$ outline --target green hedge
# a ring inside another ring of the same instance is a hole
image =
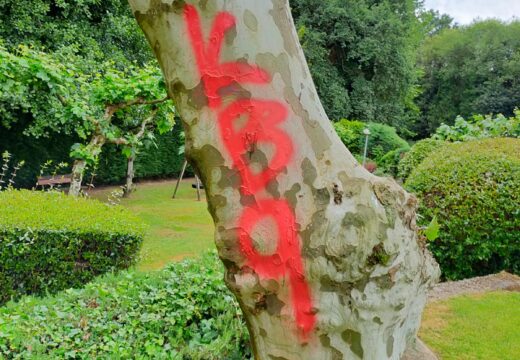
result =
[[[405,155],[409,152],[410,148],[408,146],[406,147],[400,148],[390,151],[381,158],[378,165],[379,165],[378,172],[383,175],[390,175],[395,178],[398,177],[398,170],[399,164],[402,160]]]
[[[412,172],[405,185],[407,189],[417,194],[421,202],[420,212],[423,216],[422,223],[427,225],[436,215],[440,224],[440,237],[431,243],[430,248],[440,265],[445,279],[457,279],[493,273],[505,270],[520,274],[520,139],[488,139],[447,145],[434,152],[428,157]]]
[[[14,161],[25,160],[25,165],[19,172],[15,180],[17,187],[32,188],[35,184],[42,165],[50,159],[56,164],[62,162],[72,163],[69,155],[71,146],[78,140],[68,136],[51,134],[49,138],[41,138],[37,139],[23,135],[23,126],[18,126],[8,130],[0,127],[0,153],[7,150],[14,156]],[[177,124],[173,132],[162,135],[158,135],[156,139],[157,147],[153,146],[141,149],[135,163],[136,178],[156,178],[175,177],[179,175],[184,161],[184,156],[178,154],[180,145],[184,142],[180,137],[181,125]],[[95,184],[102,185],[123,183],[126,175],[126,160],[117,147],[112,145],[106,145],[103,150],[96,173]],[[71,171],[70,167],[60,172],[66,173]],[[91,181],[88,173],[84,180]]]
[[[67,288],[81,286],[96,276],[113,270],[124,269],[135,263],[143,238],[144,227],[139,220],[121,207],[112,207],[93,200],[71,198],[57,192],[34,192],[23,190],[0,192],[0,303],[25,294],[36,294],[51,293]]]
[[[19,303],[10,303],[0,310],[0,357],[27,359],[166,359],[242,360],[250,359],[249,336],[238,305],[223,282],[223,268],[215,253],[209,253],[201,259],[184,261],[170,265],[162,271],[146,273],[125,272],[116,276],[110,275],[96,280],[80,290],[68,290],[53,297],[41,299],[30,297],[23,298]]]
[[[444,141],[432,139],[428,138],[428,139],[421,140],[414,144],[411,148],[402,158],[399,162],[398,167],[397,176],[405,180],[406,180],[414,169],[429,155],[435,150],[445,144]]]
[[[387,125],[376,123],[365,123],[358,121],[354,121],[343,119],[333,124],[339,137],[352,154],[362,156],[364,151],[365,140],[364,129],[368,128],[370,132],[368,151],[368,158],[374,159],[379,165],[383,157],[388,153],[395,150],[402,149],[406,150],[409,149],[408,143],[398,135],[395,128]]]

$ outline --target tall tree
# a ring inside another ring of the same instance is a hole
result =
[[[334,120],[345,118],[385,123],[398,127],[403,133],[418,113],[415,104],[417,73],[415,69],[416,51],[423,34],[422,27],[416,15],[419,3],[415,0],[293,0],[291,4],[304,51],[320,96],[324,104],[327,114]]]
[[[475,114],[501,113],[511,117],[515,108],[520,105],[520,20],[506,24],[497,20],[487,20],[463,27],[444,30],[427,40],[421,48],[419,64],[425,76],[421,79],[423,92],[418,101],[422,111],[422,115],[416,126],[416,132],[422,137],[432,134],[441,123],[452,125],[458,115],[469,117]]]
[[[14,0],[0,0],[0,38],[4,40],[4,45],[10,49],[14,48],[21,44],[38,48],[47,52],[72,52],[86,59],[92,60],[88,65],[95,66],[97,62],[102,64],[108,60],[112,61],[121,66],[135,61],[139,64],[144,64],[152,60],[152,55],[144,37],[138,28],[125,0],[26,0],[22,1]]]
[[[216,244],[226,268],[225,282],[238,298],[250,331],[256,359],[399,359],[418,329],[428,287],[438,275],[438,268],[417,234],[415,223],[416,200],[391,180],[374,177],[358,164],[336,135],[320,102],[300,46],[287,1],[229,0],[176,1],[130,0],[131,6],[161,65],[170,95],[174,99],[185,129],[187,157],[204,183],[210,211],[216,225]]]

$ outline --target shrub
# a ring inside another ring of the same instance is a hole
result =
[[[401,179],[406,180],[412,171],[432,152],[441,146],[444,145],[444,141],[431,139],[424,139],[414,144],[411,148],[402,158],[399,162],[397,176]]]
[[[457,279],[487,274],[505,270],[520,273],[520,191],[520,139],[487,139],[447,145],[434,152],[413,171],[406,183],[406,188],[417,194],[421,202],[420,211],[424,225],[437,216],[440,226],[440,237],[431,243],[431,249],[441,267],[444,277],[448,279]]]
[[[380,159],[379,165],[379,169],[382,174],[386,175],[390,175],[397,178],[398,172],[398,166],[403,157],[407,154],[410,149],[409,147],[404,147],[393,150],[389,152]]]
[[[354,121],[343,119],[333,124],[337,133],[341,140],[353,155],[363,156],[362,155],[364,148],[364,138],[363,131],[366,127],[366,124],[360,121]]]
[[[109,206],[93,200],[71,198],[57,192],[34,192],[24,190],[0,192],[0,282],[0,303],[25,294],[41,294],[47,292],[55,292],[66,288],[81,286],[96,276],[110,271],[127,268],[135,263],[143,237],[143,227],[137,219],[122,208]]]
[[[147,273],[125,272],[117,276],[109,275],[98,279],[81,290],[67,290],[54,297],[41,299],[30,297],[23,298],[19,303],[10,303],[0,311],[0,354],[9,358],[90,359],[219,359],[247,359],[251,358],[248,341],[249,337],[238,304],[223,283],[223,268],[215,253],[210,253],[199,259],[175,263],[160,271]]]
[[[375,160],[379,164],[384,155],[391,151],[403,148],[408,150],[409,146],[405,140],[399,137],[394,127],[377,123],[370,123],[366,124],[359,121],[352,121],[343,119],[334,124],[335,129],[343,143],[344,143],[353,155],[363,155],[365,143],[365,136],[362,131],[367,127],[371,134],[369,138],[368,157]]]
[[[502,137],[513,137],[520,138],[520,109],[515,109],[513,117],[507,118],[501,114],[495,116],[491,115],[475,115],[467,120],[460,116],[457,117],[453,126],[442,124],[436,131],[433,138],[440,140],[451,141],[469,141],[478,139]]]
[[[384,156],[391,151],[399,149],[409,149],[410,147],[408,143],[398,135],[395,128],[384,124],[374,123],[369,123],[368,126],[371,134],[369,138],[369,144],[368,151],[369,157],[374,159],[379,164]]]

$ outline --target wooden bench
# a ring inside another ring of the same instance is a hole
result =
[[[62,175],[44,176],[38,177],[36,186],[42,186],[42,187],[46,186],[50,186],[61,185],[70,184],[72,181],[72,174],[64,174],[66,175]]]

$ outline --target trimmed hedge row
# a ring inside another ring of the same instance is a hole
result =
[[[411,174],[405,185],[408,190],[417,194],[421,201],[420,212],[423,216],[423,223],[427,225],[436,215],[440,225],[440,237],[431,243],[430,248],[441,267],[445,279],[458,279],[488,274],[506,270],[520,275],[520,139],[487,139],[446,145],[430,154]]]
[[[249,337],[238,304],[223,283],[223,267],[213,251],[202,258],[172,264],[160,271],[147,273],[124,272],[117,276],[111,275],[97,279],[80,290],[67,290],[54,297],[39,299],[31,297],[24,298],[18,303],[10,303],[0,310],[0,357],[19,359],[164,359],[242,360],[250,359]]]
[[[136,262],[144,234],[144,228],[139,220],[121,207],[112,207],[93,200],[71,198],[56,192],[33,192],[24,190],[18,191],[0,191],[0,304],[26,294],[37,294],[52,293],[66,288],[82,286],[96,276],[111,271],[127,268]]]
[[[15,182],[16,187],[31,188],[35,186],[36,180],[40,172],[41,167],[46,161],[51,160],[56,164],[62,162],[72,163],[69,155],[71,147],[77,140],[70,136],[50,134],[50,137],[37,139],[23,135],[24,126],[17,126],[8,130],[0,129],[0,153],[7,150],[14,156],[14,161],[25,160],[25,166],[18,172]],[[157,147],[142,148],[136,160],[135,168],[136,178],[154,178],[177,177],[181,170],[184,160],[184,155],[179,155],[179,148],[183,143],[180,134],[182,129],[180,124],[176,124],[173,132],[156,136]],[[116,184],[121,183],[125,180],[127,161],[115,145],[105,145],[96,170],[95,184]],[[59,173],[66,173],[71,171],[70,166]],[[50,175],[54,169],[50,168],[44,175]],[[90,174],[86,174],[85,181],[90,181]]]
[[[428,138],[428,139],[421,140],[414,144],[408,152],[404,153],[404,155],[398,164],[397,176],[405,180],[406,180],[414,169],[429,155],[434,151],[444,145],[446,143],[444,141],[432,139]]]

